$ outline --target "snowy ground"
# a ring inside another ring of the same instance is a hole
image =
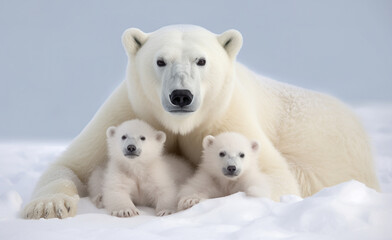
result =
[[[374,148],[377,170],[383,193],[378,193],[358,182],[352,181],[325,189],[311,197],[304,199],[292,196],[285,196],[279,204],[266,199],[248,198],[242,192],[223,198],[208,200],[186,211],[165,217],[154,217],[150,208],[142,208],[144,215],[126,219],[109,216],[105,211],[96,209],[87,198],[80,199],[77,217],[61,220],[57,219],[25,220],[19,218],[19,212],[28,201],[34,186],[42,172],[64,149],[67,143],[48,144],[44,143],[4,142],[0,144],[0,239],[140,239],[290,239],[392,239],[392,104],[382,105],[378,104],[356,107],[356,111],[361,118],[370,135]]]

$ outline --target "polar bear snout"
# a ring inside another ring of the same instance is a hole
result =
[[[181,89],[176,89],[168,93],[162,95],[167,97],[162,97],[162,105],[167,112],[174,114],[184,114],[196,112],[200,104],[200,95],[198,90],[196,90],[180,88]]]
[[[236,166],[232,165],[231,165],[227,167],[227,171],[231,174],[233,174],[236,170]]]
[[[136,147],[135,145],[131,144],[127,145],[123,150],[124,156],[130,157],[131,158],[135,158],[139,156],[140,156],[141,152],[141,149]]]
[[[188,90],[174,90],[170,95],[170,101],[173,105],[178,106],[182,108],[191,104],[193,99],[193,94]]]
[[[162,86],[161,91],[161,101],[163,109],[167,112],[174,115],[186,115],[197,111],[201,103],[201,83],[200,74],[191,69],[188,63],[182,63],[179,62],[175,63],[163,73],[160,70],[157,75],[161,77]],[[169,121],[173,121],[172,119]]]
[[[136,151],[136,146],[134,145],[128,145],[127,148],[128,152],[132,153]]]
[[[239,175],[241,171],[241,170],[234,165],[229,165],[225,168],[222,168],[222,173],[223,171],[224,176],[231,178],[239,176]]]

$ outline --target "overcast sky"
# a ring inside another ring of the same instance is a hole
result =
[[[69,140],[76,136],[91,119],[101,104],[124,78],[127,59],[120,41],[122,32],[129,27],[137,27],[148,33],[168,24],[193,24],[202,26],[217,34],[233,27],[243,33],[244,45],[237,59],[257,72],[277,80],[331,94],[350,104],[361,104],[371,102],[392,102],[392,1],[335,0],[321,1],[308,0],[298,1],[269,1],[207,0],[189,1],[175,0],[135,1],[96,1],[90,0],[70,1],[37,0],[33,1],[0,0],[0,139],[7,140],[32,139],[62,139]]]

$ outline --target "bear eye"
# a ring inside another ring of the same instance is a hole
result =
[[[167,65],[166,64],[164,60],[160,59],[158,60],[156,61],[158,62],[156,62],[159,67],[163,67]]]
[[[146,139],[144,136],[142,136],[139,138],[143,141],[147,140]]]
[[[125,140],[127,138],[126,135],[124,135],[120,138],[123,140]]]
[[[220,158],[221,157],[225,157],[226,155],[227,154],[223,151],[219,153]]]
[[[245,154],[243,153],[239,153],[240,158],[244,158],[245,156]]]
[[[204,66],[206,64],[206,60],[202,58],[198,60],[197,65],[200,66]]]

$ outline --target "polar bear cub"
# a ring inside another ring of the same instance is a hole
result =
[[[250,141],[242,135],[234,132],[226,132],[215,137],[208,135],[203,140],[203,151],[202,160],[196,172],[180,190],[179,197],[178,209],[183,210],[189,208],[205,199],[226,196],[241,191],[245,192],[248,196],[261,197],[269,197],[270,193],[268,179],[260,170],[258,164],[259,143],[255,141]]]
[[[140,120],[131,120],[122,123],[117,127],[109,127],[107,130],[107,142],[109,159],[106,166],[97,167],[92,173],[89,180],[88,185],[89,196],[98,207],[105,207],[112,215],[120,217],[130,217],[135,215],[139,215],[139,211],[135,205],[149,206],[155,208],[156,215],[161,216],[167,215],[175,212],[177,203],[177,194],[179,189],[179,185],[185,181],[187,177],[192,176],[192,170],[190,165],[184,160],[172,155],[167,155],[163,154],[164,143],[166,139],[166,135],[164,132],[155,130],[148,124]]]

